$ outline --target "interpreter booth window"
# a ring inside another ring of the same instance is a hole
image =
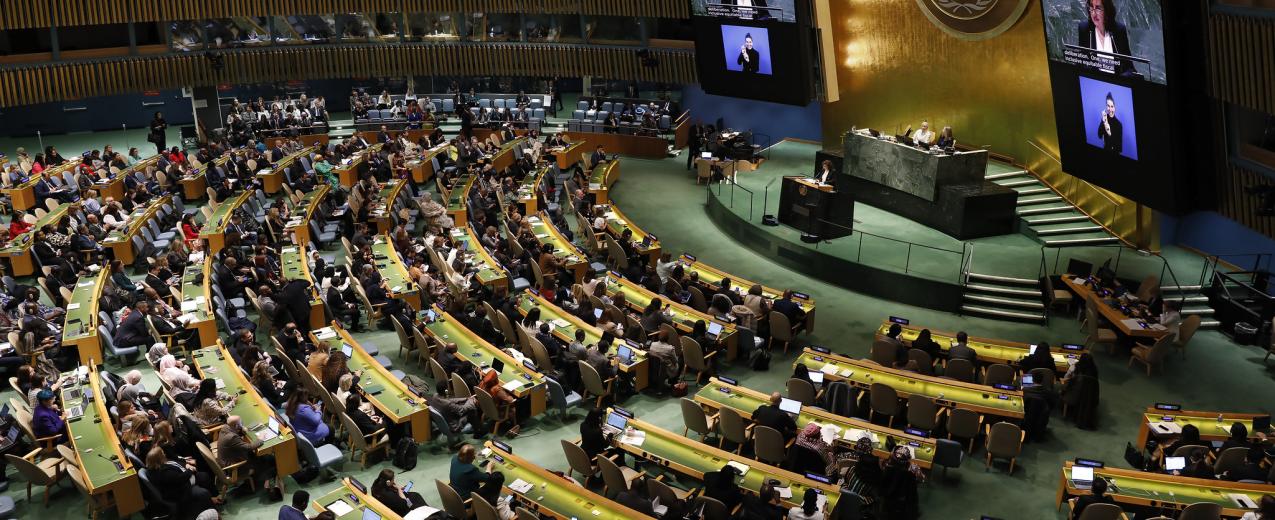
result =
[[[583,42],[583,37],[581,20],[581,16],[577,14],[560,14],[553,16],[558,30],[556,39],[551,41],[563,43],[579,43]]]
[[[376,32],[378,41],[383,42],[394,42],[399,40],[400,33],[400,29],[404,24],[404,18],[401,13],[395,12],[390,12],[386,13],[369,13],[366,15],[371,24],[372,29]]]
[[[30,54],[51,52],[52,48],[49,28],[39,28],[37,29],[16,29],[5,31],[0,31],[0,56]]]
[[[1275,174],[1275,116],[1229,104],[1226,108],[1230,148],[1233,156],[1250,164],[1265,169],[1268,174]]]
[[[457,27],[459,16],[455,13],[412,13],[407,16],[407,40],[419,42],[440,41],[454,41],[460,38]]]
[[[204,50],[204,41],[200,25],[197,21],[189,20],[171,22],[169,31],[173,49],[177,51],[182,51],[186,52],[200,50]]]
[[[302,34],[296,30],[290,22],[285,17],[279,16],[272,16],[259,19],[261,26],[269,28],[274,43],[278,45],[299,45],[307,43]]]
[[[296,16],[276,17],[276,32],[280,32],[280,19],[285,26],[300,37],[301,41],[295,43],[332,43],[338,35],[334,16],[330,15],[294,15]]]
[[[521,41],[520,14],[474,12],[469,14],[469,41],[487,41],[496,42]]]
[[[531,42],[552,42],[557,41],[560,29],[554,15],[546,14],[523,14],[523,28],[526,41]]]
[[[692,41],[695,39],[694,26],[689,19],[684,20],[661,18],[647,18],[646,22],[648,34],[652,39],[673,40],[683,40]]]
[[[641,42],[641,33],[640,18],[615,16],[588,16],[586,20],[586,37],[589,43],[614,44],[635,44]]]
[[[234,18],[208,19],[203,22],[204,34],[208,43],[208,48],[218,49],[270,45],[268,30],[251,18],[241,17]]]

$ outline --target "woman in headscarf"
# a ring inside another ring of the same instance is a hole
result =
[[[908,446],[897,446],[886,463],[882,475],[882,483],[880,489],[880,493],[884,503],[883,507],[888,519],[909,520],[919,516],[919,504],[917,494],[918,483],[924,480],[924,476],[919,467],[912,462],[911,453]]]
[[[831,446],[823,440],[821,433],[821,427],[818,423],[810,422],[799,432],[796,440],[796,444],[807,449],[820,457],[824,466],[824,475],[831,474],[831,471],[835,469],[834,459]]]
[[[851,456],[856,461],[849,476],[849,480],[844,487],[863,498],[865,505],[871,504],[876,494],[881,481],[882,471],[880,460],[875,454],[871,438],[865,435],[857,440],[851,451]]]

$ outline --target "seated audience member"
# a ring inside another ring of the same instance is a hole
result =
[[[37,394],[37,403],[32,412],[32,426],[34,434],[39,438],[58,436],[57,443],[65,443],[67,439],[67,432],[64,412],[60,408],[55,402],[55,394],[49,390],[40,390]]]
[[[473,464],[476,457],[477,451],[473,445],[464,443],[452,460],[449,474],[450,484],[461,497],[468,497],[472,493],[476,493],[491,503],[495,504],[504,481],[503,473],[492,470],[490,463],[485,471],[478,468]]]
[[[962,331],[957,333],[956,338],[956,343],[949,348],[948,355],[948,359],[964,359],[973,363],[977,363],[977,353],[972,348],[968,346],[968,334]]]
[[[189,461],[169,459],[161,447],[153,446],[145,453],[145,464],[150,482],[156,489],[163,500],[177,504],[178,509],[184,513],[182,517],[193,516],[212,508],[221,501],[215,498],[210,490],[196,482],[196,466]]]
[[[285,412],[295,430],[316,446],[332,443],[332,432],[324,420],[321,404],[305,388],[297,388],[288,400],[285,408]]]
[[[406,516],[410,511],[427,505],[426,501],[419,493],[412,491],[405,491],[394,479],[395,474],[393,470],[386,468],[381,471],[371,485],[370,492],[372,497],[383,504],[395,513],[401,516]]]
[[[243,462],[253,481],[262,483],[274,499],[282,499],[282,486],[276,482],[276,466],[273,455],[258,455],[257,450],[263,443],[245,429],[239,416],[232,415],[227,418],[225,427],[220,433],[217,440],[217,462],[224,467]]]
[[[1237,468],[1229,470],[1222,475],[1222,478],[1229,481],[1252,481],[1266,483],[1268,472],[1262,465],[1266,458],[1263,450],[1259,447],[1250,447],[1247,452],[1244,464]]]
[[[818,500],[819,494],[814,488],[807,488],[803,496],[802,505],[793,507],[788,511],[787,520],[823,520],[824,516],[818,506]]]
[[[291,504],[282,506],[278,514],[278,520],[308,520],[304,512],[309,507],[310,496],[308,492],[304,490],[299,490],[293,493]]]
[[[1076,499],[1072,509],[1071,519],[1075,520],[1080,518],[1084,510],[1090,505],[1097,503],[1103,503],[1110,504],[1115,503],[1113,499],[1106,495],[1108,488],[1108,484],[1105,479],[1097,478],[1093,481],[1090,494],[1081,496]]]
[[[760,405],[752,414],[752,419],[754,423],[776,429],[784,436],[785,441],[794,439],[797,432],[797,425],[789,414],[779,409],[782,396],[778,391],[771,394],[768,404]]]
[[[737,478],[740,474],[739,470],[730,465],[724,465],[717,471],[705,473],[703,479],[704,486],[703,491],[704,496],[718,500],[726,506],[726,510],[731,511],[743,501],[743,495],[739,487],[736,483]]]
[[[1268,494],[1264,494],[1260,500],[1257,511],[1250,511],[1245,513],[1240,520],[1275,520],[1275,495]]]

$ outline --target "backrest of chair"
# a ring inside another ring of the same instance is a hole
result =
[[[589,393],[597,396],[606,395],[607,392],[600,375],[595,368],[584,360],[578,360],[578,366],[582,381],[586,389]]]
[[[23,479],[34,484],[45,485],[51,484],[53,480],[48,474],[34,463],[17,455],[11,454],[6,454],[5,457],[9,464],[13,465],[23,477]]]
[[[524,507],[517,507],[515,511],[515,520],[540,520],[540,517],[535,513],[529,510]]]
[[[1222,510],[1222,506],[1218,504],[1214,503],[1201,502],[1192,504],[1185,508],[1177,520],[1216,520],[1221,518]]]
[[[476,520],[500,520],[499,515],[494,507],[484,498],[475,492],[471,492],[471,503],[475,516]]]
[[[746,425],[742,417],[733,408],[723,407],[718,410],[718,425],[721,435],[731,442],[737,443],[743,443],[746,439]]]
[[[315,448],[311,442],[303,435],[296,435],[298,447],[298,450],[305,461],[309,466],[316,468],[319,466],[320,462]]]
[[[196,445],[198,451],[208,467],[212,470],[214,476],[218,483],[224,484],[228,483],[228,478],[222,466],[208,445],[199,441]]]
[[[816,394],[814,386],[810,381],[794,378],[790,378],[786,383],[786,389],[789,398],[799,401],[804,405],[809,405],[814,403]]]
[[[492,396],[485,390],[481,388],[475,388],[475,395],[481,411],[486,418],[490,420],[495,420],[500,418],[500,412]]]
[[[436,383],[442,381],[447,381],[448,377],[446,371],[442,368],[440,363],[434,358],[430,357],[428,361],[431,373]]]
[[[707,422],[707,418],[701,405],[693,400],[686,397],[681,397],[680,402],[684,425],[688,429],[702,435],[707,435],[710,431]]]
[[[870,403],[872,410],[888,415],[893,415],[897,413],[899,405],[898,396],[896,390],[890,386],[883,383],[873,383],[870,387]]]
[[[1053,388],[1056,378],[1056,374],[1053,369],[1040,367],[1040,368],[1032,369],[1029,373],[1032,377],[1035,385],[1036,384],[1046,388]]]
[[[691,307],[698,311],[702,312],[706,310],[708,306],[706,298],[700,289],[690,284],[687,288],[688,292],[692,295],[689,303]]]
[[[468,513],[464,501],[454,489],[448,484],[439,480],[435,479],[436,488],[444,509],[452,518],[463,519],[468,517]]]
[[[595,473],[594,461],[581,447],[563,438],[560,442],[561,447],[568,462],[570,469],[586,476],[591,476]]]
[[[74,464],[67,464],[65,468],[68,475],[77,489],[86,495],[89,495],[89,489],[78,466]]]
[[[1020,427],[1014,424],[1006,422],[999,422],[991,426],[988,442],[988,452],[996,456],[1003,456],[1014,457],[1018,455],[1021,449],[1022,431]]]
[[[1176,344],[1184,346],[1189,342],[1200,326],[1202,320],[1200,316],[1194,314],[1185,318],[1180,325]]]
[[[936,416],[938,407],[934,400],[923,395],[917,394],[913,394],[908,397],[907,406],[907,420],[910,425],[927,430],[932,430],[936,425]]]
[[[908,350],[909,361],[915,361],[919,372],[928,375],[933,375],[933,361],[929,353],[918,348],[913,348]]]
[[[727,520],[730,515],[728,510],[722,502],[713,498],[702,495],[695,499],[695,503],[692,507],[693,511],[703,508],[702,520]]]
[[[1123,513],[1122,509],[1118,506],[1114,504],[1102,503],[1095,503],[1087,506],[1080,515],[1079,520],[1118,520]]]
[[[1135,294],[1140,301],[1149,301],[1153,296],[1159,292],[1159,280],[1158,276],[1152,274],[1143,279]]]
[[[471,396],[472,392],[469,386],[458,373],[451,373],[451,379],[452,397],[457,398],[467,398]]]
[[[1239,446],[1226,449],[1219,454],[1214,465],[1214,473],[1219,475],[1231,470],[1241,467],[1244,463],[1249,449],[1248,447]]]
[[[792,330],[790,322],[786,314],[776,311],[771,311],[768,318],[772,337],[777,340],[788,341],[792,339]]]
[[[623,473],[615,462],[606,457],[596,457],[596,461],[601,473],[607,489],[605,493],[609,496],[616,496],[620,491],[628,491],[628,483],[625,478]]]
[[[769,462],[778,462],[782,461],[786,458],[785,443],[783,436],[778,430],[767,426],[755,425],[753,429],[754,443],[755,452],[759,459]]]
[[[989,386],[998,384],[1005,385],[1009,385],[1013,384],[1015,374],[1015,370],[1007,364],[998,363],[989,366],[988,365],[983,384]]]
[[[945,367],[944,376],[960,381],[973,383],[975,379],[975,368],[973,363],[966,359],[956,358],[958,359],[949,359]]]
[[[959,467],[964,456],[964,447],[958,442],[948,439],[941,439],[936,439],[936,444],[933,459],[933,464],[948,467]]]
[[[895,354],[897,347],[894,343],[883,340],[875,340],[872,344],[870,352],[870,359],[875,362],[883,366],[889,367],[894,365],[895,359]]]
[[[1173,348],[1175,338],[1170,334],[1166,334],[1155,341],[1147,358],[1148,362],[1153,364],[1158,363],[1164,359],[1170,352]]]
[[[707,365],[704,359],[703,349],[696,340],[688,336],[681,336],[681,343],[683,359],[689,368],[696,370],[707,370]]]

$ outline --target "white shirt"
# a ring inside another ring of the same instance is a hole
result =
[[[1095,36],[1096,44],[1096,50],[1102,52],[1115,53],[1113,40],[1110,33],[1107,33],[1100,36]]]
[[[935,133],[933,131],[924,129],[920,129],[915,132],[913,136],[913,140],[919,143],[929,144],[933,142]]]
[[[811,515],[806,515],[800,506],[794,506],[789,510],[787,518],[789,520],[823,520],[824,516],[822,512],[818,511]]]
[[[819,182],[824,184],[828,184],[830,180],[832,180],[833,176],[833,172],[830,170],[823,170],[816,178]]]

